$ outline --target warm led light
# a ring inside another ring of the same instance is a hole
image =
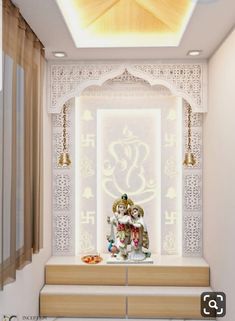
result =
[[[179,3],[174,0],[119,0],[113,0],[105,1],[93,0],[94,6],[89,5],[89,1],[73,0],[56,0],[77,48],[142,47],[161,47],[166,46],[175,47],[179,45],[184,33],[198,0],[181,0]]]
[[[53,52],[53,55],[57,58],[62,58],[66,57],[66,53],[64,52]]]
[[[188,52],[187,55],[192,56],[198,56],[203,52],[200,50],[192,50]]]

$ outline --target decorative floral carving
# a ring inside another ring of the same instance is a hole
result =
[[[52,124],[53,132],[52,136],[53,142],[53,209],[53,255],[74,255],[74,224],[72,224],[73,218],[72,207],[73,209],[72,190],[72,181],[71,179],[73,171],[71,166],[67,168],[63,168],[58,165],[58,158],[62,151],[62,124],[63,126],[62,117],[62,113],[52,115]],[[72,102],[68,101],[66,104],[68,108],[67,111],[66,123],[67,129],[67,138],[68,148],[70,155],[72,148],[71,131],[73,127],[72,110]]]
[[[136,64],[132,67],[145,74],[149,77],[153,79],[159,79],[168,82],[176,88],[181,92],[184,92],[193,99],[193,100],[198,106],[202,106],[202,66],[199,64]]]
[[[183,254],[186,256],[200,256],[202,252],[202,234],[201,236],[202,225],[201,214],[199,213],[195,214],[195,212],[192,216],[192,214],[187,214],[184,216],[183,225]]]
[[[120,83],[131,84],[135,83],[148,84],[149,86],[149,82],[145,80],[142,78],[136,77],[128,72],[128,70],[125,70],[122,74],[115,77],[107,81],[106,82],[104,85],[108,83],[110,84],[110,83],[114,84],[115,83]]]
[[[68,254],[66,255],[71,254],[72,242],[72,237],[71,218],[67,215],[60,215],[54,217],[54,224],[53,228],[54,234],[54,240],[53,244],[54,254],[64,254],[62,255]]]
[[[70,92],[74,92],[80,83],[91,80],[98,80],[105,74],[109,73],[117,67],[117,65],[107,64],[77,64],[73,65],[67,64],[65,65],[51,65],[51,106],[52,110],[55,109],[59,98],[63,97]]]
[[[49,111],[53,113],[60,111],[61,106],[57,105],[64,96],[68,98],[70,93],[74,93],[79,86],[94,86],[84,91],[84,95],[109,95],[116,98],[120,95],[120,84],[130,84],[121,88],[123,97],[135,96],[170,95],[172,89],[189,97],[194,104],[194,110],[205,111],[206,105],[204,98],[206,94],[202,85],[203,81],[203,64],[160,64],[156,63],[150,64],[128,64],[126,69],[121,70],[121,64],[87,64],[61,65],[51,65],[51,98]],[[202,136],[201,132],[202,120],[202,114],[193,112],[192,117],[192,125],[193,135],[192,139],[193,151],[199,162],[192,168],[183,169],[183,251],[183,255],[190,256],[201,255],[202,251],[201,238],[201,228],[202,192],[201,188],[202,174],[201,168],[202,160]],[[54,153],[53,158],[54,171],[53,175],[54,179],[53,210],[54,223],[53,255],[74,255],[75,240],[71,223],[74,216],[72,190],[72,169],[62,169],[57,167],[56,160],[61,151],[61,139],[62,119],[60,113],[52,115]],[[95,250],[93,237],[92,233],[82,230],[80,235],[81,245],[81,250],[85,253]],[[170,231],[165,231],[162,247],[167,254],[174,254],[178,251],[175,246],[174,233]],[[84,155],[84,159],[80,159],[80,166],[81,174],[88,177],[96,173],[91,159]],[[71,115],[70,101],[69,106],[67,121],[69,149],[73,148],[72,134],[74,125]],[[97,86],[105,76],[107,80],[99,91]],[[168,189],[166,197],[173,198],[176,193]],[[158,84],[150,87],[149,83],[153,84],[157,79],[169,87]],[[91,121],[94,115],[86,113],[84,120]],[[165,143],[172,144],[174,139],[168,136]],[[169,163],[167,168],[172,174],[173,164]],[[169,113],[168,121],[174,120],[173,113]],[[183,123],[187,128],[187,116]],[[184,110],[188,104],[184,99]],[[119,88],[115,92],[115,85]],[[132,89],[131,84],[135,84]]]
[[[198,256],[202,255],[202,235],[201,231],[202,227],[201,219],[202,213],[202,185],[202,133],[201,129],[202,125],[202,114],[193,112],[191,117],[192,125],[192,151],[195,156],[197,163],[191,168],[183,168],[184,181],[183,184],[184,193],[183,206],[184,211],[183,212],[183,255],[188,256]],[[184,133],[184,148],[186,151],[187,135],[186,129],[188,125],[188,121],[187,112],[188,103],[184,100],[184,124],[185,128]],[[188,210],[192,213],[187,213]],[[198,211],[196,216],[195,211]]]
[[[143,79],[146,83],[150,83],[152,85],[158,82],[164,82],[165,85],[176,93],[181,93],[184,98],[188,97],[193,105],[193,109],[197,109],[198,111],[202,111],[206,109],[206,102],[202,100],[207,96],[203,92],[204,89],[202,85],[204,82],[203,64],[173,64],[151,63],[153,64],[135,63],[124,64],[98,63],[85,63],[81,64],[68,64],[60,65],[58,64],[50,66],[50,79],[51,97],[49,111],[53,113],[60,110],[59,102],[71,98],[79,88],[83,89],[87,86],[98,84],[99,85],[109,79],[114,79],[114,81],[120,81],[120,77],[125,81],[131,81],[129,74],[134,75],[134,81],[142,81],[138,79]]]
[[[119,83],[117,82],[113,83],[111,79],[103,84],[101,88],[97,86],[93,86],[86,89],[82,92],[82,96],[86,96],[99,97],[106,96],[115,98],[126,97],[151,97],[168,96],[172,95],[171,90],[166,87],[161,85],[157,85],[151,86],[147,83],[134,83],[131,85],[127,82],[126,84],[129,86],[123,86],[123,83]]]
[[[201,183],[201,176],[198,174],[186,174],[184,178],[184,210],[187,211],[200,211],[201,209],[202,196]]]
[[[67,174],[57,174],[55,178],[54,193],[54,202],[53,206],[54,210],[59,211],[61,211],[70,210],[71,206],[71,201],[70,203],[71,197],[71,183],[70,185],[71,180],[70,176]]]

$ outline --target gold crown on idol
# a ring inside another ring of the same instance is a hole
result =
[[[114,201],[112,209],[113,209],[113,212],[116,212],[117,208],[117,206],[121,205],[125,205],[128,209],[128,206],[132,206],[134,204],[132,200],[128,198],[127,194],[123,194],[120,199],[118,199],[115,201]]]
[[[144,211],[142,207],[136,204],[132,205],[130,208],[130,212],[135,209],[137,209],[142,217],[144,216]]]

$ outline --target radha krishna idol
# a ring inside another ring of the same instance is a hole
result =
[[[129,207],[133,204],[132,200],[128,199],[128,197],[125,193],[120,199],[116,200],[113,204],[113,214],[112,218],[108,217],[108,221],[111,225],[111,234],[106,238],[110,241],[109,251],[113,253],[113,255],[122,260],[126,259],[128,254],[127,251],[127,246],[130,241],[130,235],[129,220],[130,218],[128,212]]]
[[[147,229],[143,219],[144,213],[143,209],[138,205],[134,205],[133,201],[125,194],[123,194],[120,199],[116,200],[113,204],[113,216],[108,218],[108,222],[111,226],[111,231],[107,238],[110,243],[108,248],[114,258],[115,256],[117,260],[143,261],[146,258],[147,254],[142,251],[143,246],[146,250],[149,246],[149,242]],[[128,251],[128,248],[129,244],[132,250]]]

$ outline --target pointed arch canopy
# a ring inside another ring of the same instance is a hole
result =
[[[51,63],[49,66],[49,80],[50,86],[49,113],[59,113],[64,103],[73,97],[80,96],[85,89],[91,86],[101,86],[107,81],[121,75],[126,71],[135,77],[140,78],[148,82],[151,86],[160,85],[167,87],[174,96],[178,96],[184,99],[191,105],[193,112],[207,112],[207,75],[206,64],[203,63],[199,64],[181,64],[141,63],[104,63],[98,62],[86,63],[68,64],[55,64]]]

